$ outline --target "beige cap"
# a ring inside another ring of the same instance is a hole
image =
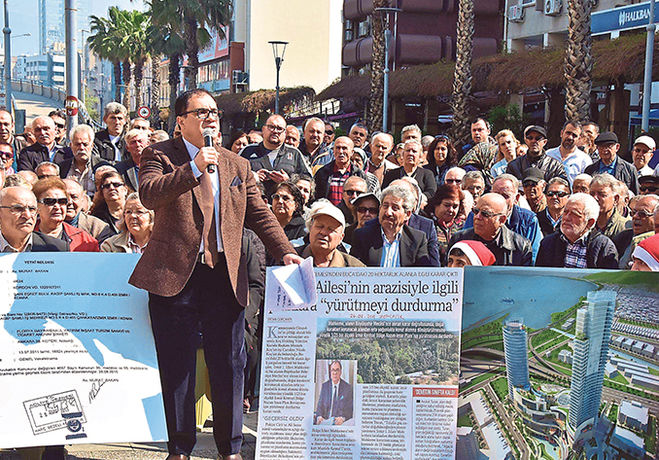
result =
[[[656,148],[656,144],[653,138],[649,136],[645,135],[642,135],[635,140],[634,145],[639,143],[644,145],[648,147],[650,151],[654,151]]]

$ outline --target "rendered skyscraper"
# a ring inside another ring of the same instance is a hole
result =
[[[522,320],[509,320],[504,323],[503,329],[503,338],[506,370],[508,383],[509,397],[513,399],[513,388],[520,387],[528,389],[530,385],[529,376],[527,348],[527,332]]]

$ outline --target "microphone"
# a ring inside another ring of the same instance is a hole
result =
[[[209,146],[213,146],[213,140],[215,136],[215,130],[212,128],[206,128],[201,132],[204,140],[204,146],[208,147]],[[207,167],[207,172],[211,174],[215,173],[215,165],[209,164]]]

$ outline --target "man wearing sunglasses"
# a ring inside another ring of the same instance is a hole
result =
[[[258,181],[264,185],[266,196],[270,199],[277,184],[290,179],[293,174],[306,174],[310,173],[299,150],[285,143],[286,135],[286,120],[280,115],[276,114],[269,117],[262,129],[263,135],[263,141],[257,144],[246,146],[242,151],[241,156],[249,161],[252,169],[258,176]]]
[[[508,206],[504,197],[497,193],[487,193],[480,197],[472,210],[473,216],[473,227],[460,231],[453,235],[447,247],[452,247],[456,243],[463,240],[474,240],[482,242],[495,256],[497,265],[532,266],[532,251],[531,242],[527,239],[507,228],[506,224],[508,213]]]
[[[18,171],[22,170],[35,171],[37,166],[43,162],[47,161],[57,164],[73,156],[70,151],[66,152],[56,141],[56,137],[57,133],[55,123],[51,117],[45,116],[41,116],[34,119],[32,123],[32,127],[36,139],[35,143],[25,148],[19,153],[18,160]]]
[[[569,183],[561,178],[552,178],[546,188],[545,193],[547,203],[547,207],[536,214],[543,237],[555,232],[560,224],[561,217],[570,194]]]
[[[544,127],[535,125],[531,125],[526,128],[524,132],[524,140],[528,148],[527,154],[519,156],[510,162],[507,167],[506,172],[515,176],[520,180],[523,180],[523,172],[530,167],[535,167],[539,169],[543,172],[545,181],[547,182],[554,177],[560,177],[566,180],[569,180],[562,162],[548,156],[544,149],[547,142],[547,134]]]
[[[37,220],[37,200],[32,191],[24,187],[8,187],[0,190],[0,253],[33,252],[67,252],[67,245],[65,241],[34,231]]]
[[[614,237],[613,241],[620,255],[619,269],[630,269],[632,262],[632,255],[637,245],[645,239],[655,234],[655,216],[654,212],[659,202],[659,197],[653,194],[635,196],[630,202],[630,213],[632,217],[632,229],[625,230]]]
[[[254,230],[270,254],[285,264],[301,262],[276,219],[262,199],[248,161],[221,147],[217,141],[220,125],[217,104],[211,93],[201,88],[182,93],[176,100],[175,111],[182,136],[150,146],[143,151],[139,171],[140,198],[144,206],[156,212],[152,236],[130,279],[130,283],[149,292],[149,309],[159,363],[169,441],[169,460],[188,460],[196,441],[194,401],[195,377],[195,358],[201,332],[213,398],[214,436],[221,460],[241,460],[244,372],[246,357],[244,345],[245,311],[249,290],[247,266],[242,255],[242,235],[245,224]],[[203,133],[206,128],[214,133],[215,146],[206,146]]]

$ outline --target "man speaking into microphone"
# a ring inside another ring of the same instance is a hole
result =
[[[149,292],[149,308],[159,364],[169,438],[167,459],[188,459],[196,442],[194,397],[196,354],[201,334],[210,380],[214,422],[214,436],[220,459],[241,460],[243,388],[243,375],[246,357],[244,347],[244,309],[248,301],[248,284],[246,264],[241,258],[242,229],[245,224],[255,231],[271,254],[288,264],[302,261],[288,241],[280,225],[262,200],[248,161],[221,147],[206,146],[210,132],[215,139],[219,130],[219,115],[216,102],[208,90],[196,89],[181,94],[176,101],[175,109],[182,136],[155,144],[144,150],[139,170],[140,198],[145,207],[156,211],[152,236],[130,279],[130,283]]]

